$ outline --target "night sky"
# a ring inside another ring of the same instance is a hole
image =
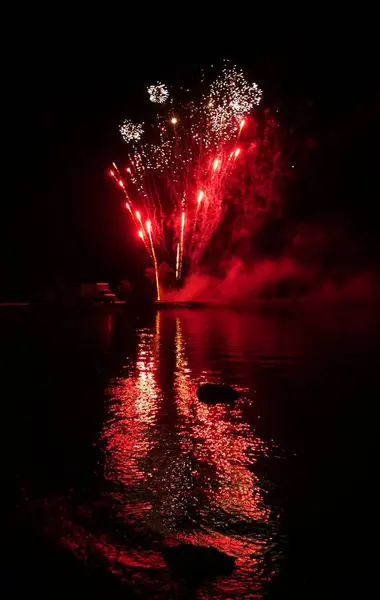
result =
[[[201,68],[228,58],[243,68],[245,74],[258,82],[264,91],[264,102],[271,107],[279,106],[282,118],[286,126],[318,141],[318,152],[307,172],[300,174],[300,182],[290,206],[293,220],[342,219],[358,241],[363,261],[376,262],[379,256],[378,231],[379,87],[375,37],[364,28],[362,44],[342,22],[339,29],[322,25],[298,27],[293,20],[290,27],[267,25],[260,27],[247,24],[231,35],[230,29],[214,30],[210,37],[202,26],[192,38],[183,29],[166,24],[166,30],[145,30],[143,21],[136,30],[120,23],[113,27],[79,25],[75,28],[30,26],[26,17],[21,28],[16,27],[13,50],[9,52],[4,73],[7,109],[3,114],[3,140],[7,155],[3,173],[0,297],[26,297],[37,285],[59,279],[67,281],[138,278],[146,260],[138,242],[128,238],[128,223],[120,205],[121,198],[104,172],[110,163],[124,154],[117,126],[125,116],[144,118],[143,105],[147,108],[146,85],[161,79],[170,86],[197,82]]]

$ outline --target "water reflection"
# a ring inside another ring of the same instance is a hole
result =
[[[257,436],[244,416],[244,408],[252,391],[246,386],[246,397],[235,406],[207,406],[197,400],[196,391],[201,382],[225,380],[222,372],[215,368],[210,348],[226,349],[226,332],[207,318],[184,311],[157,312],[154,328],[137,330],[137,355],[134,361],[129,360],[118,377],[111,381],[108,390],[108,415],[102,435],[105,455],[105,475],[114,486],[113,497],[123,507],[119,509],[128,524],[133,524],[166,545],[185,543],[214,547],[236,559],[236,570],[227,580],[230,593],[241,595],[249,590],[257,592],[265,554],[271,546],[278,523],[278,516],[266,499],[268,484],[254,472],[257,461],[279,451],[271,441],[264,441]],[[240,339],[231,339],[228,347],[238,361],[241,357]],[[213,584],[216,597],[226,588],[222,578]]]
[[[3,317],[3,387],[5,422],[12,425],[17,437],[9,442],[4,465],[10,476],[10,534],[5,544],[16,567],[12,586],[21,572],[31,589],[29,574],[41,573],[40,590],[45,585],[47,571],[70,588],[83,573],[83,588],[89,596],[160,598],[259,598],[269,579],[279,598],[290,596],[283,590],[298,587],[302,571],[303,598],[318,581],[322,589],[329,589],[332,571],[341,579],[352,544],[352,527],[347,527],[353,514],[364,514],[367,507],[366,482],[352,476],[352,465],[366,465],[372,440],[373,389],[377,390],[379,314],[360,310],[283,310],[278,306],[269,311],[266,306],[253,313],[222,310],[178,310],[132,314],[126,310],[14,314]],[[236,560],[233,574],[216,576],[207,584],[203,579],[195,591],[188,579],[178,577],[171,561],[182,544],[216,548]],[[244,398],[233,406],[205,406],[195,397],[198,383],[221,381],[241,388]]]
[[[156,383],[156,372],[158,367],[159,315],[157,315],[156,330],[142,329],[137,331],[137,355],[134,361],[129,360],[123,370],[123,374],[111,381],[107,393],[109,397],[107,426],[102,434],[107,459],[105,463],[105,477],[118,485],[113,496],[118,502],[118,511],[131,522],[145,518],[151,509],[151,502],[147,493],[149,486],[147,481],[150,475],[149,460],[149,453],[158,441],[154,433],[154,429],[161,398],[161,393]],[[123,501],[126,488],[128,491],[128,502]]]

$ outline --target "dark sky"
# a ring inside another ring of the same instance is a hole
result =
[[[102,16],[97,24],[64,20],[58,15],[45,27],[35,14],[32,24],[25,15],[21,26],[16,26],[3,73],[7,107],[3,115],[3,140],[7,155],[3,181],[2,210],[1,294],[26,294],[36,281],[48,281],[58,277],[65,279],[84,279],[134,277],[144,261],[137,243],[126,237],[127,223],[120,211],[120,198],[105,175],[106,168],[123,150],[117,127],[125,115],[140,116],[146,85],[159,79],[170,85],[191,84],[198,79],[200,68],[229,57],[264,87],[266,104],[281,106],[285,120],[323,138],[328,160],[316,164],[314,177],[322,188],[329,185],[328,208],[334,213],[345,213],[349,221],[358,216],[358,230],[363,238],[373,239],[379,198],[377,178],[378,148],[378,75],[375,37],[364,27],[361,44],[349,28],[307,23],[300,27],[291,16],[287,26],[280,20],[276,27],[268,14],[256,24],[242,23],[231,31],[231,25],[207,28],[202,22],[194,29],[169,22],[155,26],[154,19],[146,26],[145,21],[118,17],[110,6],[107,25],[102,26]],[[308,218],[326,204],[322,198],[308,209]],[[312,106],[312,117],[303,122],[306,106]]]

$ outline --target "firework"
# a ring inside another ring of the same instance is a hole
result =
[[[220,165],[220,161],[219,159],[215,159],[213,163],[213,170],[214,172],[217,171]]]
[[[146,224],[146,228],[148,233],[151,249],[155,272],[156,286],[157,295],[157,299],[159,302],[161,298],[160,295],[160,287],[159,282],[158,265],[154,248],[151,231],[151,222],[147,220]]]
[[[147,89],[149,96],[150,101],[154,103],[163,104],[168,100],[169,94],[167,87],[163,83],[158,82],[154,85],[150,85]]]
[[[178,279],[180,279],[182,272],[183,255],[184,251],[184,242],[185,222],[185,212],[183,209],[181,217],[181,224],[180,245],[180,251],[179,270],[179,274]]]
[[[135,217],[134,221],[137,227],[135,218],[136,219],[141,228],[138,232],[139,237],[141,238],[148,253],[151,257],[151,251],[146,239],[145,233],[140,211],[136,211],[134,217]]]
[[[176,261],[176,279],[179,280],[179,269],[180,251],[180,245],[181,244],[177,243]]]
[[[142,140],[143,127],[127,119],[119,129],[128,146],[127,163],[123,170],[126,174],[126,182],[121,179],[119,170],[114,163],[110,174],[123,191],[138,236],[142,239],[154,266],[158,300],[161,296],[157,257],[171,265],[178,286],[183,279],[184,272],[198,267],[205,250],[222,220],[229,205],[237,203],[231,191],[241,173],[245,197],[241,202],[240,214],[255,214],[263,200],[269,204],[274,198],[272,183],[277,171],[270,150],[276,143],[275,126],[269,119],[262,138],[258,137],[257,128],[251,114],[253,107],[259,103],[262,93],[256,83],[249,83],[237,68],[224,69],[199,101],[176,106],[173,100],[166,114],[161,113],[156,123],[150,126]],[[160,83],[148,88],[151,101],[163,104],[167,98],[167,88]],[[146,220],[144,228],[142,214]]]
[[[262,96],[262,92],[256,83],[249,84],[244,77],[243,72],[235,68],[225,68],[220,75],[211,86],[207,104],[209,110],[210,126],[212,132],[218,139],[229,140],[236,135],[236,127],[240,122],[240,133],[246,122],[243,117],[249,113],[255,105],[259,104]]]
[[[136,142],[140,140],[143,133],[143,128],[141,124],[134,124],[130,119],[125,119],[123,123],[119,129],[122,136],[125,142],[129,143],[130,142]]]
[[[140,211],[136,211],[136,214],[135,212],[136,217],[138,220],[142,228],[143,228],[141,216]]]

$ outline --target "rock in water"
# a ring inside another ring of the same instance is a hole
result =
[[[200,386],[197,391],[197,395],[199,400],[205,403],[211,404],[222,403],[231,403],[241,397],[241,394],[234,389],[229,386],[220,384],[211,384],[207,383]]]
[[[206,580],[211,580],[221,575],[229,575],[234,571],[235,562],[234,558],[212,547],[203,547],[185,544],[173,547],[168,547],[163,550],[164,557],[168,565],[175,575],[189,579],[196,583]]]

